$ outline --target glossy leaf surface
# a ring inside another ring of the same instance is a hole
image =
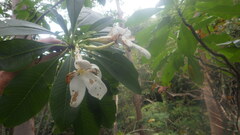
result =
[[[15,35],[24,35],[41,34],[53,34],[52,32],[38,25],[27,21],[12,19],[8,19],[6,20],[0,20],[0,36]]]
[[[58,59],[53,59],[53,60],[43,63],[23,71],[23,72],[19,73],[8,85],[5,89],[3,94],[0,98],[0,122],[4,124],[5,126],[12,127],[22,123],[26,121],[32,117],[42,109],[44,105],[48,102],[48,99],[50,91],[49,87],[51,86],[53,80],[57,65],[58,61]]]
[[[66,79],[67,74],[73,71],[74,69],[74,61],[72,57],[73,56],[68,56],[65,60],[61,65],[54,82],[53,85],[50,97],[50,102],[51,112],[57,126],[62,130],[63,130],[69,127],[77,116],[78,108],[74,108],[70,107],[70,98],[69,84],[67,84]]]
[[[138,73],[135,68],[133,64],[123,55],[118,53],[114,53],[103,51],[100,52],[101,56],[95,55],[94,56],[99,62],[113,77],[124,85],[131,90],[136,93],[141,93],[141,89],[138,80]]]
[[[4,41],[0,42],[0,68],[1,70],[10,71],[16,71],[22,69],[27,66],[28,66],[41,54],[48,49],[58,45],[47,44],[34,41],[30,40],[20,39],[14,39],[12,40]]]

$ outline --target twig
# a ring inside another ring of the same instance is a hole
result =
[[[56,7],[58,5],[64,1],[65,0],[61,0],[57,2],[56,2],[53,6],[43,13],[40,17],[36,19],[35,23],[38,24],[40,20],[42,20],[44,16],[48,14],[51,10],[52,9]]]
[[[151,103],[152,104],[155,102],[147,98],[145,98],[145,101],[147,101]]]
[[[202,64],[211,68],[218,69],[229,73],[233,75],[235,74],[230,71],[226,69],[219,67],[218,67],[214,65],[209,64],[204,62],[203,61],[201,58],[197,58],[197,56],[196,59],[198,59]]]
[[[133,131],[132,131],[126,134],[130,134],[141,131],[155,131],[151,129],[137,129]]]
[[[189,93],[173,93],[166,91],[166,93],[167,93],[173,97],[180,96],[189,96],[195,98],[199,98],[199,97],[193,94]]]
[[[180,17],[185,26],[187,26],[191,31],[196,40],[200,43],[200,45],[210,53],[215,56],[218,57],[222,58],[225,63],[230,69],[234,71],[237,77],[239,77],[240,75],[239,71],[233,66],[235,65],[232,65],[225,55],[220,54],[216,52],[215,52],[208,47],[198,35],[195,31],[195,30],[192,25],[188,24],[184,17],[183,16],[179,8],[177,8],[178,14]]]

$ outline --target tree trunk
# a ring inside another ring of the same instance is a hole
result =
[[[224,115],[218,103],[215,99],[213,95],[213,92],[211,86],[212,80],[209,74],[209,73],[211,70],[207,67],[203,65],[202,64],[204,75],[204,81],[201,89],[204,97],[204,102],[205,100],[206,107],[208,114],[209,122],[210,120],[211,135],[226,135],[225,128],[226,130],[224,123]],[[208,61],[204,54],[202,54],[201,59],[206,63],[208,63]]]
[[[33,118],[15,127],[14,128],[13,135],[34,135],[35,134],[34,130],[35,131],[34,123],[34,119]]]

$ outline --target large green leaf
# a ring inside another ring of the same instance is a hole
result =
[[[105,51],[100,51],[102,52],[98,52],[102,55],[94,55],[94,56],[99,62],[113,77],[124,85],[131,90],[136,93],[141,93],[141,89],[138,80],[138,73],[135,68],[133,64],[123,55],[118,53],[113,53]]]
[[[218,17],[226,18],[239,17],[240,15],[239,16],[240,9],[240,5],[232,6],[222,5],[218,5],[214,7],[206,10],[202,10],[205,12],[209,13],[211,15],[220,16]]]
[[[161,76],[161,79],[162,85],[167,86],[169,86],[171,83],[170,82],[173,78],[176,72],[179,71],[180,67],[183,66],[184,62],[184,58],[182,54],[176,51],[174,54],[172,54],[163,68]]]
[[[235,62],[240,62],[240,57],[239,52],[240,54],[240,49],[235,47],[236,46],[228,46],[230,47],[226,46],[226,47],[218,45],[218,44],[226,42],[231,41],[231,37],[229,35],[225,34],[213,34],[208,36],[203,39],[206,44],[207,42],[208,47],[217,52],[226,56],[230,61],[234,63]]]
[[[29,22],[21,20],[11,19],[7,19],[9,20],[0,20],[0,36],[13,35],[24,35],[41,34],[53,34],[52,32],[36,24]]]
[[[97,60],[89,58],[90,57],[84,57],[84,59],[88,60],[90,62],[95,64],[99,67],[102,74],[102,79],[105,84],[107,87],[108,93],[109,91],[112,95],[116,95],[118,93],[118,89],[117,88],[119,84],[119,81],[118,81],[107,71],[106,70]]]
[[[193,57],[188,57],[188,72],[191,79],[193,81],[198,84],[202,84],[203,80],[203,74],[201,70],[201,68],[198,61]]]
[[[57,45],[51,44],[47,44],[34,41],[30,40],[20,39],[14,39],[12,40],[4,41],[0,42],[0,70],[11,71],[16,71],[22,69],[27,66],[28,66],[41,54],[48,49],[55,46],[59,46]]]
[[[86,97],[80,105],[79,113],[77,118],[74,123],[74,129],[75,135],[97,135],[99,134],[100,126],[98,122],[96,120],[94,115],[89,108],[87,103],[86,99]]]
[[[152,34],[153,31],[156,26],[156,24],[151,24],[151,25],[146,28],[145,28],[138,32],[135,36],[136,40],[140,45],[144,46],[148,45],[149,41],[150,41]]]
[[[204,12],[209,14],[212,15],[220,17],[225,18],[239,17],[239,15],[240,5],[236,3],[235,5],[234,2],[235,1],[227,0],[211,0],[207,1],[201,0],[203,1],[198,1],[195,7],[199,10],[198,11]]]
[[[62,64],[56,77],[53,85],[50,97],[50,102],[51,112],[57,126],[62,130],[63,130],[69,127],[75,119],[77,115],[77,108],[73,108],[69,106],[70,100],[70,95],[69,86],[66,82],[65,79],[68,73],[72,72],[74,69],[74,62],[72,56],[68,56],[65,60],[63,64]]]
[[[104,99],[99,100],[95,98],[91,98],[93,97],[88,94],[87,93],[87,101],[89,108],[94,115],[95,119],[96,119],[97,123],[107,128],[111,128],[112,127],[115,120],[115,116],[116,110],[115,102],[111,94],[108,94],[111,92],[109,92],[102,98]],[[107,85],[108,89],[109,91],[109,87]]]
[[[168,47],[165,48],[165,50],[160,52],[159,55],[153,58],[151,66],[153,68],[154,72],[156,72],[160,70],[161,70],[161,69],[164,65],[165,63],[166,65],[166,61],[171,54],[174,53],[177,47],[175,45],[169,44]]]
[[[192,56],[196,50],[197,44],[197,42],[190,30],[184,25],[182,23],[180,30],[179,36],[177,41],[179,50],[186,56]]]
[[[151,38],[153,38],[150,43],[148,49],[150,52],[152,56],[153,57],[157,56],[159,53],[159,51],[164,50],[166,46],[166,44],[168,40],[169,35],[170,27],[169,28],[170,18],[168,17],[164,17],[158,26],[157,32],[156,30],[153,34],[153,37]]]
[[[58,59],[53,59],[53,60],[40,64],[22,72],[17,75],[8,85],[5,89],[3,94],[0,99],[0,123],[3,123],[5,126],[12,127],[22,123],[32,117],[41,110],[46,103],[47,103],[50,91],[49,87],[51,86],[55,73],[58,61]]]
[[[113,24],[113,20],[112,17],[107,17],[103,18],[97,21],[93,24],[91,26],[89,29],[91,31],[99,31],[107,27],[108,26],[112,25]]]
[[[55,9],[51,9],[51,11],[55,16],[58,23],[61,27],[66,35],[68,35],[68,30],[65,22],[63,18]]]
[[[127,26],[132,26],[136,25],[145,21],[155,14],[159,12],[159,11],[163,9],[161,8],[145,8],[147,9],[142,9],[137,11],[129,18],[128,19],[126,23]]]
[[[197,9],[203,10],[210,9],[214,7],[223,5],[228,6],[232,6],[234,5],[234,1],[224,0],[198,0],[195,6],[196,6]]]
[[[112,127],[115,120],[115,116],[116,110],[115,101],[114,101],[112,96],[110,96],[106,95],[100,102],[100,104],[101,116],[102,125],[107,128],[111,128]]]
[[[82,8],[85,0],[67,0],[66,3],[67,1],[67,6],[68,14],[70,19],[71,25],[71,29],[74,30],[75,28],[76,22]]]

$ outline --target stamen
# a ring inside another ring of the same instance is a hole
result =
[[[78,69],[77,72],[80,76],[82,74],[87,70],[82,69]]]

